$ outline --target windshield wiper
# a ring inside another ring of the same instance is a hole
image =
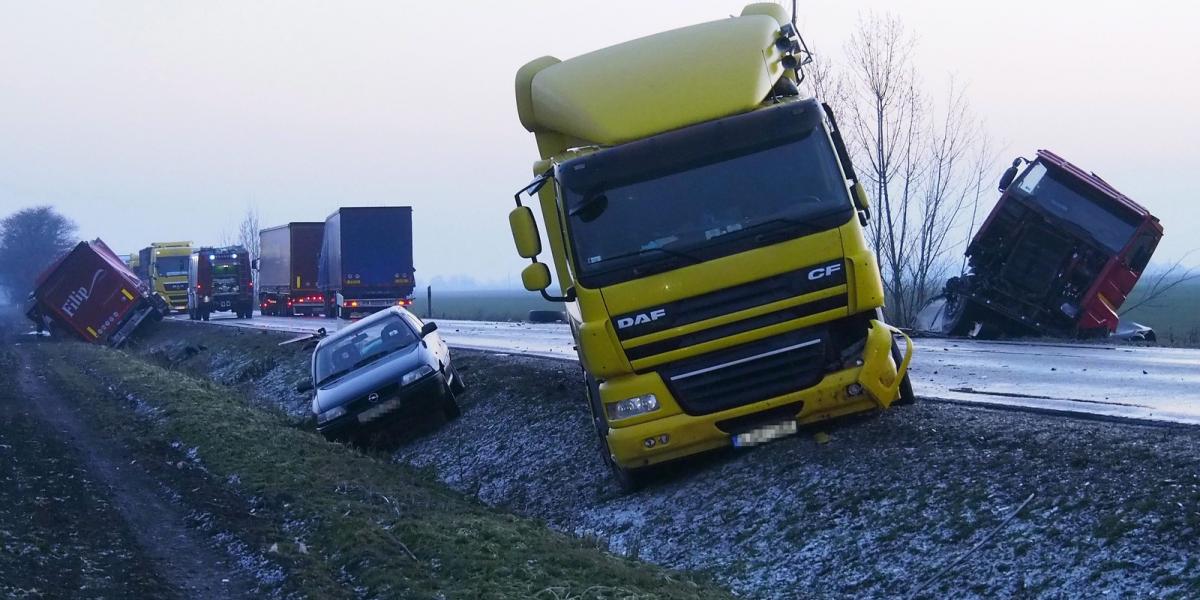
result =
[[[352,371],[354,367],[343,369],[335,372],[327,376],[320,380],[317,384],[318,387],[332,381],[345,375]]]

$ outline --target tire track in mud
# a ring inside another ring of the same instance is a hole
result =
[[[29,413],[44,422],[45,430],[76,450],[91,477],[107,490],[111,503],[156,571],[172,586],[180,597],[202,599],[230,599],[253,598],[254,583],[238,570],[225,555],[213,548],[203,534],[187,526],[188,511],[163,496],[160,484],[140,467],[132,457],[103,433],[94,430],[66,399],[54,392],[36,369],[26,350],[18,348],[18,374],[14,383],[33,410]]]

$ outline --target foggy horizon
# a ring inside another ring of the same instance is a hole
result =
[[[293,221],[320,221],[339,206],[412,205],[417,279],[480,283],[476,289],[516,288],[523,262],[513,250],[506,217],[513,192],[529,180],[536,153],[533,137],[518,124],[511,82],[518,66],[546,53],[564,59],[644,34],[737,14],[745,1],[643,3],[628,1],[561,4],[542,1],[513,6],[438,6],[380,3],[344,6],[281,4],[2,3],[5,18],[0,23],[0,79],[6,83],[0,129],[0,213],[49,204],[78,224],[81,239],[102,238],[119,253],[130,253],[153,242],[184,240],[209,245],[234,232],[247,208],[257,208],[264,228]],[[1200,151],[1194,147],[1200,88],[1177,74],[1195,71],[1198,53],[1186,26],[1200,9],[1159,2],[1133,13],[1115,3],[1008,3],[1002,12],[947,2],[801,2],[797,23],[809,44],[837,65],[859,15],[873,11],[895,13],[919,39],[916,62],[927,89],[938,93],[951,75],[968,84],[968,98],[999,147],[993,181],[1012,158],[1047,148],[1100,175],[1161,219],[1166,233],[1153,262],[1168,263],[1200,245],[1186,233],[1200,222],[1200,210],[1186,201],[1190,173],[1200,167]],[[576,23],[585,14],[588,27],[545,27],[548,22]],[[1000,194],[992,191],[979,210],[988,210]],[[448,233],[464,242],[442,247]],[[1187,260],[1200,265],[1200,252]]]

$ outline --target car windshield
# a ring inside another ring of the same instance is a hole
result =
[[[314,357],[315,381],[320,385],[394,352],[407,348],[416,343],[419,339],[410,326],[399,315],[391,314],[389,316],[362,328],[349,337],[335,341],[318,349]]]
[[[647,267],[658,272],[837,226],[849,216],[850,207],[848,190],[831,145],[821,129],[813,128],[803,137],[765,148],[760,147],[732,155],[724,153],[694,162],[682,169],[654,173],[649,177],[609,186],[599,185],[585,191],[563,186],[576,264],[583,284],[604,285],[648,274]],[[841,214],[841,221],[827,219]]]
[[[186,276],[188,272],[188,258],[184,256],[174,256],[172,257],[156,257],[155,261],[157,266],[158,275],[163,277],[180,276]]]
[[[1080,183],[1048,169],[1040,160],[1028,169],[1014,188],[1017,194],[1030,200],[1052,216],[1062,219],[1077,226],[1110,252],[1119,253],[1127,244],[1139,224],[1131,215],[1124,216],[1097,200],[1097,194]]]

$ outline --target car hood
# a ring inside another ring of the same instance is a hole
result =
[[[349,373],[334,381],[318,386],[312,405],[316,411],[322,412],[353,401],[389,384],[399,383],[404,374],[419,367],[423,364],[430,364],[430,354],[427,348],[418,342],[410,349],[399,351]]]

